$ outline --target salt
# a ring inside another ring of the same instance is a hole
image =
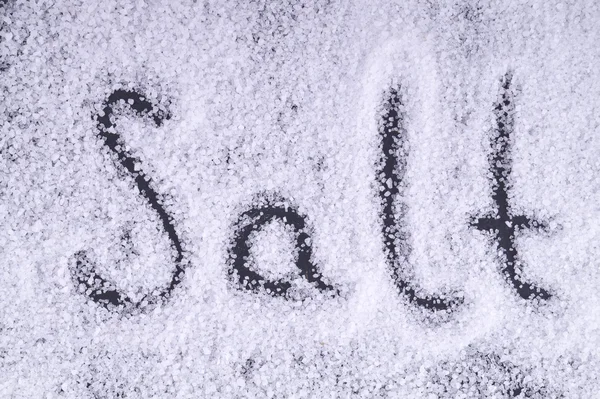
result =
[[[598,5],[594,2],[545,1],[460,3],[335,1],[245,2],[204,1],[103,3],[102,7],[74,0],[53,3],[9,1],[0,6],[0,292],[0,397],[97,397],[366,397],[529,397],[552,398],[595,397],[598,388],[599,275],[598,140],[599,112]]]

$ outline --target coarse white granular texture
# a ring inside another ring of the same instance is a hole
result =
[[[251,1],[44,1],[0,0],[0,398],[596,398],[600,389],[600,159],[600,3],[592,0],[462,1]],[[510,238],[518,252],[518,277],[552,293],[551,299],[524,299],[503,272],[507,259],[492,233],[474,227],[473,219],[493,215],[498,196],[490,161],[496,169],[510,162],[506,191],[510,212],[543,222],[543,228],[517,228]],[[394,122],[387,110],[390,90],[398,90],[401,140],[394,144],[398,182],[381,180],[384,154],[382,125]],[[82,253],[98,274],[133,305],[120,309],[95,302],[78,263]],[[392,266],[382,230],[385,196],[391,194],[398,235],[390,241],[401,254]],[[461,298],[451,310],[433,311],[398,289],[399,281],[408,281],[417,297]],[[135,112],[136,101],[112,103],[109,129],[101,134],[108,98],[115,93],[139,93],[154,111]],[[238,263],[269,281],[291,283],[288,297],[265,290],[252,278],[239,282]],[[501,162],[492,158],[503,145],[493,137],[511,119],[508,157]],[[150,303],[168,288],[178,264],[185,270],[166,299]],[[248,259],[238,259],[240,238],[247,231]],[[135,160],[135,175],[120,163],[118,152]],[[118,148],[110,149],[102,134],[119,136]],[[303,273],[296,265],[309,254],[311,270]],[[142,189],[138,176],[144,176],[156,199]],[[181,244],[180,254],[166,226],[171,226]]]

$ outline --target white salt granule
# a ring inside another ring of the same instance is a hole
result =
[[[9,1],[0,3],[0,307],[0,397],[15,398],[511,398],[595,398],[599,363],[598,227],[600,92],[598,39],[599,5],[592,1],[365,2],[353,1],[228,2],[223,0],[162,2]],[[248,269],[266,280],[290,282],[292,295],[286,297],[245,289],[232,277],[230,257],[245,212],[265,205],[264,197],[275,198],[302,218],[313,269],[307,275],[333,287],[329,291],[303,277],[297,265],[301,255],[290,219],[269,221],[248,236]],[[107,287],[100,291],[89,275],[77,280],[77,255],[83,251]],[[530,283],[551,293],[550,299],[523,299],[521,283]],[[389,198],[396,228],[383,230],[385,198]],[[505,242],[518,254],[511,280]],[[121,310],[98,303],[101,296],[123,301]],[[389,133],[391,153],[384,154],[384,124],[397,128]],[[457,308],[434,312],[430,309],[458,297]],[[474,228],[478,219],[500,220],[492,229]],[[498,182],[503,181],[508,214],[501,210]],[[398,90],[400,103],[390,112],[389,90]],[[109,105],[112,94],[138,93]],[[385,173],[385,159],[398,161],[390,173]],[[499,244],[500,228],[511,233]],[[387,247],[384,234],[395,233]]]

